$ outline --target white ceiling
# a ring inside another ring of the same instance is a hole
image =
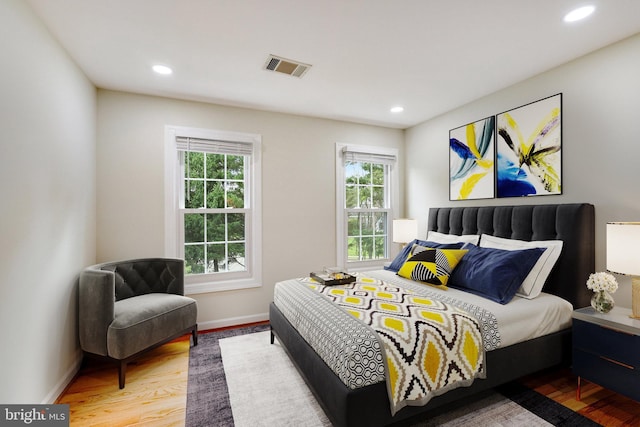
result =
[[[518,82],[614,42],[640,32],[640,0],[226,0],[27,0],[48,28],[95,85],[101,88],[402,128],[406,128]],[[262,69],[269,53],[313,65],[301,79]],[[561,18],[567,11],[587,3],[596,5],[596,12],[584,21],[566,25]],[[171,76],[154,75],[150,67],[158,62],[174,69]],[[405,106],[402,114],[389,113],[393,105]]]

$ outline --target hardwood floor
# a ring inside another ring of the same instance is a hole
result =
[[[185,336],[152,351],[127,369],[126,386],[122,391],[118,387],[117,369],[114,365],[94,360],[87,360],[78,375],[56,402],[70,404],[70,426],[183,426],[185,421],[189,347],[189,338]],[[576,379],[569,369],[548,372],[523,379],[525,385],[604,426],[640,426],[640,402],[636,402],[588,382],[583,382],[581,402],[576,400]]]
[[[106,427],[129,426],[184,426],[186,407],[188,364],[190,342],[188,335],[183,338],[173,341],[154,350],[127,367],[125,388],[120,390],[118,386],[118,373],[116,365],[93,359],[86,359],[78,375],[56,402],[70,405],[70,426],[102,426]]]
[[[576,401],[576,393],[577,379],[569,369],[553,371],[523,379],[522,383],[542,394],[600,424],[607,427],[628,426],[640,426],[640,403],[594,384],[583,380],[582,384],[581,401]]]

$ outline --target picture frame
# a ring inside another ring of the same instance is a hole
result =
[[[562,194],[562,92],[496,115],[496,194],[498,198],[515,197],[524,197]]]
[[[495,116],[491,116],[454,129],[449,131],[449,200],[458,200],[487,199],[495,197],[495,187],[494,183],[495,169]]]

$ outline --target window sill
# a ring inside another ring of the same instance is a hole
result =
[[[346,268],[348,272],[359,272],[377,270],[381,270],[385,266],[390,264],[389,260],[385,259],[385,260],[379,262],[365,263],[360,263],[353,265],[347,264]]]
[[[191,295],[224,291],[248,289],[261,287],[262,284],[252,279],[244,279],[242,280],[224,280],[212,282],[208,282],[189,284],[185,284],[184,288],[185,290],[185,295]]]

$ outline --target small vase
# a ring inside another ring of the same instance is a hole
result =
[[[613,297],[606,291],[603,290],[595,292],[591,299],[591,306],[597,311],[601,313],[608,313],[614,307],[615,303]]]

